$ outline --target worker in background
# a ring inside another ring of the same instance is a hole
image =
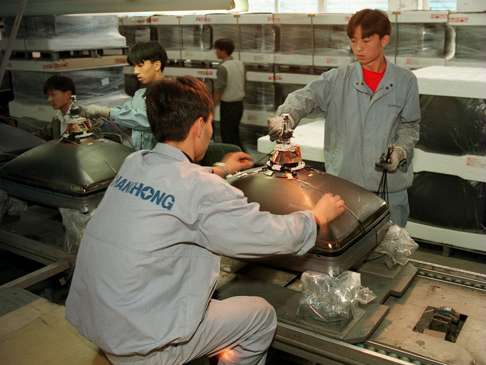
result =
[[[136,151],[127,158],[88,225],[79,249],[73,278],[66,305],[66,317],[81,333],[101,348],[113,364],[182,364],[199,357],[219,354],[219,364],[264,364],[267,350],[272,341],[277,324],[274,308],[260,297],[235,297],[222,300],[211,299],[218,278],[220,256],[254,258],[276,254],[304,254],[314,246],[318,229],[327,229],[327,224],[344,212],[344,203],[341,197],[325,194],[311,211],[301,211],[286,215],[277,215],[260,211],[258,203],[248,203],[242,192],[229,184],[221,177],[252,166],[251,156],[243,152],[230,153],[223,160],[225,166],[203,167],[195,163],[204,156],[212,135],[213,104],[211,96],[202,81],[188,76],[163,80],[150,86],[146,95],[148,117],[157,142],[153,150]]]
[[[134,68],[134,72],[139,82],[145,87],[136,91],[132,98],[121,105],[110,108],[98,105],[89,105],[82,108],[82,115],[89,118],[100,117],[109,118],[120,126],[132,129],[132,143],[135,149],[151,149],[155,144],[155,140],[151,132],[146,112],[145,98],[146,86],[153,82],[164,78],[163,71],[167,62],[167,56],[166,51],[162,48],[158,42],[141,42],[134,45],[128,55],[128,61]]]
[[[413,175],[412,160],[414,147],[419,138],[419,123],[421,118],[417,80],[413,73],[390,62],[384,57],[384,49],[390,41],[391,27],[390,21],[384,13],[378,10],[365,9],[353,14],[347,26],[347,32],[356,62],[323,73],[319,79],[288,95],[284,103],[277,110],[277,116],[269,119],[269,133],[272,140],[277,139],[283,130],[283,113],[290,113],[294,128],[303,117],[314,111],[322,112],[325,117],[325,134],[324,153],[325,165],[327,172],[348,180],[374,192],[378,191],[383,172],[376,169],[375,164],[390,146],[391,155],[384,166],[388,173],[389,205],[393,222],[403,227],[407,222],[409,211],[407,188],[412,185]]]
[[[47,79],[43,87],[44,93],[48,98],[48,102],[55,111],[55,115],[49,125],[41,132],[41,136],[46,139],[58,139],[64,132],[68,123],[70,122],[70,118],[69,114],[73,97],[76,93],[75,85],[72,79],[65,76],[55,75]]]
[[[217,70],[217,78],[214,84],[214,94],[213,96],[215,105],[220,105],[220,126],[222,142],[237,145],[242,147],[240,139],[239,127],[243,111],[243,101],[245,94],[245,72],[243,62],[233,59],[232,55],[235,48],[234,42],[230,39],[219,39],[214,42],[214,47],[217,58],[222,61]]]

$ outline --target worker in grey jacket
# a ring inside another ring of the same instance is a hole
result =
[[[385,167],[388,171],[389,204],[393,222],[401,226],[405,226],[409,213],[407,189],[412,184],[413,176],[412,160],[414,147],[419,138],[420,109],[417,82],[412,72],[387,61],[384,55],[384,49],[390,39],[391,25],[386,15],[378,10],[364,9],[353,15],[349,21],[347,31],[357,62],[323,73],[319,79],[310,83],[302,89],[289,94],[283,105],[278,108],[277,115],[289,113],[295,127],[301,119],[312,112],[322,112],[325,117],[324,159],[327,172],[343,178],[374,192],[378,192],[382,171],[375,169],[375,164],[390,146],[392,152],[389,160]],[[277,116],[269,120],[269,133],[273,141],[282,133],[283,117]]]
[[[155,140],[151,132],[149,122],[146,115],[145,96],[146,86],[155,81],[163,79],[163,71],[167,62],[167,56],[166,51],[162,48],[158,42],[138,42],[130,51],[128,57],[128,61],[133,67],[138,80],[145,87],[136,91],[132,98],[121,105],[111,108],[99,105],[89,105],[82,108],[82,115],[86,117],[91,118],[100,116],[105,118],[109,118],[120,126],[132,129],[132,143],[134,148],[138,150],[143,149],[151,149],[155,144]]]
[[[219,272],[220,255],[244,258],[253,258],[276,254],[304,254],[314,246],[318,227],[326,230],[327,224],[345,211],[341,197],[325,194],[312,211],[301,211],[286,215],[276,215],[260,211],[257,203],[249,204],[241,191],[232,186],[220,177],[253,166],[249,154],[238,152],[225,157],[223,166],[203,167],[193,163],[204,156],[212,135],[212,100],[203,82],[191,77],[180,77],[174,80],[164,80],[151,85],[147,92],[147,109],[150,123],[158,143],[152,151],[138,151],[128,157],[100,203],[86,230],[79,249],[75,270],[66,306],[66,317],[82,334],[103,349],[113,364],[182,364],[201,356],[219,354],[219,364],[264,364],[266,351],[272,341],[276,325],[275,310],[263,299],[255,297],[235,297],[220,301],[211,299]]]
[[[213,97],[215,105],[220,105],[220,129],[222,142],[237,145],[243,148],[240,138],[239,128],[243,112],[243,100],[245,96],[245,70],[242,62],[232,57],[235,46],[233,40],[224,38],[214,41],[214,47],[217,58],[222,61],[217,70],[217,78],[214,83],[214,93]]]

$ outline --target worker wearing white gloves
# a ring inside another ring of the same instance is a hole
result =
[[[135,92],[134,96],[121,105],[111,108],[99,105],[90,105],[82,107],[81,115],[89,118],[100,117],[109,118],[122,127],[132,128],[132,143],[136,150],[145,149],[151,149],[155,144],[155,140],[151,132],[146,113],[145,98],[145,94],[146,88],[141,88]],[[134,72],[138,80],[142,85],[146,86],[155,81],[163,79],[163,73],[167,60],[167,56],[166,51],[162,48],[158,42],[139,42],[130,51],[128,57],[128,61],[134,68]]]
[[[407,189],[412,184],[413,176],[412,160],[414,147],[419,138],[420,108],[417,81],[413,73],[386,60],[384,50],[390,39],[391,23],[385,14],[377,10],[364,9],[354,14],[348,22],[347,33],[351,41],[351,47],[357,62],[323,73],[319,79],[290,94],[277,111],[277,116],[269,120],[269,133],[272,140],[277,139],[282,132],[283,126],[282,114],[288,113],[293,127],[305,116],[316,111],[325,114],[325,124],[324,158],[327,172],[348,180],[376,193],[379,188],[382,171],[378,171],[374,165],[391,146],[392,152],[385,168],[389,171],[388,178],[389,202],[392,220],[400,226],[405,226],[409,213]]]
[[[274,309],[263,299],[256,297],[235,297],[224,300],[211,299],[218,278],[220,255],[243,258],[254,258],[276,254],[305,254],[315,243],[318,227],[326,230],[327,224],[344,212],[344,201],[338,196],[325,194],[312,211],[301,211],[286,215],[277,215],[260,211],[258,203],[248,203],[242,192],[229,184],[219,176],[253,166],[250,156],[242,152],[232,154],[225,159],[225,167],[203,167],[193,163],[204,156],[212,135],[212,99],[203,82],[191,77],[180,77],[174,80],[163,80],[150,86],[147,92],[147,110],[152,129],[158,142],[153,150],[137,151],[128,157],[105,194],[87,228],[78,252],[74,275],[66,305],[66,317],[81,333],[101,348],[114,365],[125,364],[179,365],[203,356],[219,354],[219,365],[265,365],[266,352],[272,341],[277,323]]]

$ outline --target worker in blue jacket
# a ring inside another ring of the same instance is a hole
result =
[[[419,138],[419,123],[421,118],[417,80],[413,73],[390,62],[384,57],[384,49],[390,40],[391,24],[385,13],[378,10],[364,9],[354,14],[348,22],[347,31],[356,62],[326,72],[303,88],[288,95],[284,103],[277,110],[277,116],[269,120],[269,133],[272,140],[277,139],[283,129],[283,113],[290,114],[294,128],[301,119],[312,112],[322,112],[325,117],[324,161],[327,172],[348,180],[374,192],[378,192],[382,172],[374,167],[381,157],[390,147],[391,154],[385,166],[388,172],[389,205],[393,222],[401,226],[405,226],[409,215],[407,188],[412,185],[413,177],[412,162],[414,147]]]
[[[211,299],[219,273],[220,255],[241,258],[256,258],[276,254],[304,254],[314,246],[318,229],[327,229],[327,224],[344,212],[344,201],[338,196],[325,194],[312,210],[295,212],[287,215],[277,215],[260,211],[258,203],[248,203],[242,192],[229,184],[221,177],[252,166],[251,157],[242,151],[225,156],[222,166],[204,167],[194,163],[204,157],[213,132],[212,119],[213,101],[203,82],[191,77],[180,77],[174,80],[162,80],[149,87],[147,93],[147,111],[152,130],[158,143],[152,150],[137,151],[128,157],[100,203],[86,230],[78,252],[74,275],[66,304],[66,317],[81,333],[102,349],[113,364],[179,365],[203,356],[219,354],[219,365],[264,365],[267,350],[272,341],[277,324],[274,308],[262,298],[241,296],[220,300]]]
[[[132,98],[121,105],[111,108],[104,106],[92,104],[82,108],[82,115],[86,117],[91,118],[100,116],[105,118],[109,118],[120,126],[132,129],[132,143],[135,149],[151,149],[155,144],[155,140],[151,132],[149,123],[146,112],[145,97],[146,87],[151,83],[155,81],[162,80],[164,77],[163,71],[167,62],[167,55],[165,51],[158,42],[139,42],[131,49],[128,55],[128,61],[133,67],[138,80],[144,87],[136,91]]]

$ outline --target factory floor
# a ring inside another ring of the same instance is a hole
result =
[[[63,246],[63,230],[60,216],[55,209],[33,206],[18,219],[8,217],[1,223],[0,228],[19,233],[32,239],[39,240],[59,247]],[[479,254],[456,249],[452,249],[449,256],[445,256],[442,246],[420,243],[420,249],[414,254],[413,258],[422,261],[430,262],[441,265],[455,267],[464,270],[486,274],[486,253]],[[42,265],[5,251],[0,250],[0,285],[37,269]],[[48,303],[58,303],[62,306],[67,294],[66,275],[57,275],[49,280],[35,285],[28,290],[41,298],[46,298]],[[271,349],[268,359],[267,364],[272,365],[309,365],[312,363]],[[105,364],[93,348],[89,347],[86,342],[82,342],[90,352],[91,356],[96,356],[96,364]],[[208,361],[199,361],[194,364],[208,365]],[[2,337],[0,332],[0,353],[2,349]],[[58,314],[63,322],[62,314]],[[54,361],[49,365],[57,365]],[[2,303],[0,303],[0,316],[1,312]]]
[[[8,217],[0,224],[0,228],[18,233],[29,238],[50,244],[59,247],[63,247],[64,232],[60,214],[54,209],[33,206],[18,219]],[[419,242],[420,246],[419,250],[412,257],[417,260],[429,262],[441,265],[459,268],[463,270],[486,274],[486,252],[480,254],[456,249],[449,250],[450,256],[443,255],[448,252],[441,246]],[[0,250],[0,285],[39,269],[42,265],[22,257]],[[58,312],[63,305],[67,294],[68,287],[66,283],[68,279],[67,275],[59,274],[48,280],[30,287],[29,291],[42,298],[44,306],[50,303],[60,304],[54,312]],[[257,152],[256,138],[263,134],[263,129],[249,129],[243,128],[241,138],[244,149],[254,157],[255,161],[260,162],[264,161],[265,155]],[[311,363],[290,355],[271,349],[266,363],[270,365],[310,365]],[[93,361],[85,362],[65,360],[58,363],[83,364],[107,364],[103,358],[84,342],[83,342],[90,356],[97,359]],[[209,365],[207,359],[192,363],[196,365]],[[220,142],[218,127],[215,128],[215,141]],[[2,334],[0,330],[0,358],[4,358],[1,353],[2,347]],[[2,312],[1,294],[0,296],[0,323]],[[49,361],[49,365],[57,365],[56,361]],[[41,326],[44,322],[44,317],[40,323]],[[75,348],[79,348],[80,344],[76,344]],[[62,315],[58,313],[62,321]],[[31,363],[39,363],[35,361]]]

